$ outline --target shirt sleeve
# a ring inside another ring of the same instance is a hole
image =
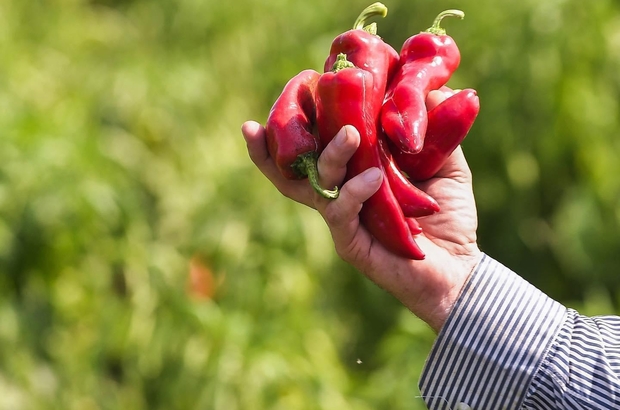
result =
[[[553,300],[500,263],[485,255],[463,290],[461,295],[439,335],[428,358],[420,380],[420,390],[429,409],[473,410],[516,409],[546,410],[559,409],[620,409],[620,316],[585,317]]]
[[[568,310],[488,255],[484,255],[480,263],[469,279],[436,340],[423,370],[419,385],[422,397],[430,410],[466,410],[519,409],[544,359],[552,350],[552,344],[569,318]]]
[[[579,315],[576,311],[569,309],[567,318],[533,379],[526,396],[523,408],[528,409],[599,409],[604,410],[620,408],[620,318],[616,316],[590,317]]]

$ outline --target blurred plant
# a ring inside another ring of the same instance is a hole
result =
[[[423,409],[415,384],[434,337],[425,325],[335,257],[329,234],[316,213],[281,197],[254,168],[246,154],[238,126],[248,117],[263,121],[285,81],[304,68],[321,68],[332,38],[348,28],[366,3],[355,2],[144,0],[25,0],[0,2],[0,367],[0,409],[279,409]],[[461,48],[463,61],[450,85],[479,89],[482,112],[464,146],[475,176],[482,248],[557,298],[593,314],[618,310],[618,203],[620,195],[617,131],[619,124],[620,5],[612,1],[551,0],[501,3],[464,1],[465,21],[446,24]],[[453,7],[446,1],[386,2],[391,14],[379,22],[379,34],[397,48],[410,35],[426,27],[439,10]]]

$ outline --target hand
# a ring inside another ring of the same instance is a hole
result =
[[[379,187],[383,176],[379,169],[372,168],[346,182],[342,187],[338,198],[334,200],[322,198],[311,188],[306,180],[289,181],[280,174],[267,150],[264,127],[255,122],[249,121],[243,124],[242,129],[250,157],[255,164],[283,195],[316,209],[321,214],[330,230],[337,253],[342,259],[351,264],[379,286],[391,293],[416,315],[426,322],[437,332],[441,329],[463,286],[482,256],[476,242],[477,216],[472,187],[472,176],[460,146],[452,155],[435,177],[418,185],[439,203],[441,212],[418,220],[424,232],[415,238],[427,257],[421,261],[410,260],[395,255],[387,250],[369,234],[359,221],[358,215],[364,201],[374,194]],[[319,156],[318,164],[321,186],[330,187],[342,184],[346,171],[346,164],[359,145],[360,137],[355,127],[345,126]],[[431,109],[444,99],[449,90],[430,92],[426,105]]]

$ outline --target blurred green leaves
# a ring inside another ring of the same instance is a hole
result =
[[[336,258],[329,234],[316,212],[284,199],[250,163],[238,128],[245,119],[263,120],[286,80],[304,68],[321,69],[332,38],[349,27],[367,3],[295,0],[222,2],[195,0],[10,0],[0,4],[0,409],[401,409],[424,408],[415,383],[434,338],[428,328],[384,293]],[[464,146],[474,177],[479,211],[481,248],[560,300],[593,315],[618,309],[619,175],[620,8],[614,0],[496,2],[467,0],[457,4],[467,18],[443,23],[462,49],[462,64],[449,85],[477,88],[483,109]],[[390,15],[378,22],[380,35],[397,48],[410,35],[428,27],[438,12],[456,5],[445,1],[400,1],[386,2]],[[189,275],[193,258],[199,258],[211,284],[208,298],[192,292]]]

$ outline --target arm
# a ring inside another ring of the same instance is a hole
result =
[[[585,317],[553,300],[500,263],[485,255],[465,286],[437,339],[428,358],[419,383],[421,394],[429,409],[538,409],[542,410],[563,409],[571,410],[620,408],[620,316]]]
[[[438,334],[420,380],[421,394],[430,409],[603,409],[620,408],[620,317],[586,318],[554,301],[501,264],[480,252],[476,243],[477,220],[469,168],[459,147],[441,171],[421,187],[438,201],[442,209],[440,213],[420,220],[425,234],[416,238],[427,255],[425,261],[413,261],[395,257],[375,242],[359,223],[358,214],[363,202],[375,192],[381,181],[381,172],[370,170],[344,183],[339,199],[327,200],[318,196],[305,181],[290,181],[281,177],[267,152],[262,125],[247,121],[242,128],[250,156],[256,165],[285,196],[318,210],[331,232],[337,253],[380,286],[390,292],[415,314],[427,322]],[[359,143],[359,135],[354,128],[345,127],[325,149],[318,162],[322,186],[340,185],[344,178],[347,162]],[[433,95],[437,99],[427,104],[434,105],[442,96]]]
[[[560,409],[620,409],[620,316],[588,317],[581,315],[572,309],[568,309],[566,319],[543,359],[529,387],[524,403],[525,408],[548,409],[550,402]]]

